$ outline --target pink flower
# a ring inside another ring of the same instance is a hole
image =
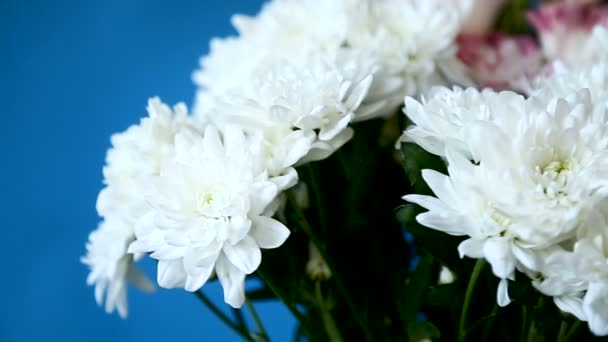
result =
[[[457,38],[458,50],[458,56],[463,63],[467,65],[474,80],[482,87],[489,87],[497,89],[513,89],[518,81],[530,78],[542,71],[542,58],[537,43],[529,36],[510,36],[498,33],[484,35],[462,35]]]
[[[543,52],[546,58],[553,60],[559,59],[569,64],[575,64],[586,63],[596,57],[597,51],[591,38],[591,33],[594,26],[599,25],[608,25],[608,6],[603,5],[581,4],[582,1],[570,1],[542,5],[538,10],[527,13],[529,20],[539,33]]]

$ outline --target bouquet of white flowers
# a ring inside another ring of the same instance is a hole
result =
[[[91,233],[83,261],[91,270],[86,283],[95,286],[95,299],[108,310],[127,316],[127,284],[149,292],[156,287],[134,264],[145,255],[157,260],[157,286],[189,290],[247,341],[269,340],[253,305],[256,301],[280,299],[300,323],[296,339],[343,341],[359,340],[564,341],[608,335],[608,27],[608,6],[598,1],[537,2],[492,0],[272,0],[255,16],[234,15],[232,22],[239,36],[212,40],[210,54],[201,58],[201,68],[192,76],[199,89],[191,112],[182,103],[169,108],[158,98],[149,99],[147,118],[113,137],[103,171],[105,188],[98,195],[97,210],[103,222]],[[220,281],[226,302],[238,313],[234,320],[214,305],[201,290],[206,282]],[[249,329],[238,310],[245,304],[251,310],[257,329]],[[246,292],[245,278],[258,277],[265,286]]]

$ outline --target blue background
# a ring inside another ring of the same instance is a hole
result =
[[[95,210],[96,196],[101,187],[101,169],[111,133],[123,130],[144,116],[147,99],[158,94],[169,105],[179,101],[192,102],[194,89],[190,73],[197,68],[199,56],[206,53],[210,37],[233,34],[229,19],[232,12],[256,13],[262,2],[258,0],[204,1],[200,0],[160,1],[48,1],[0,0],[0,99],[2,163],[0,169],[1,218],[0,253],[0,341],[94,341],[239,340],[236,334],[229,330],[191,295],[179,290],[159,290],[153,295],[129,291],[129,319],[122,321],[117,314],[108,315],[94,303],[93,290],[85,284],[87,268],[79,262],[89,232],[96,227],[98,220]],[[259,310],[274,341],[291,340],[295,322],[281,303],[261,304]],[[216,283],[205,287],[205,292],[221,303],[221,290]],[[154,278],[154,262],[146,261],[143,268]]]

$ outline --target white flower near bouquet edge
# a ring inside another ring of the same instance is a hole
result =
[[[174,156],[173,142],[176,132],[184,130],[195,130],[193,123],[188,116],[185,104],[177,104],[172,110],[157,97],[149,99],[147,108],[148,116],[142,119],[138,125],[133,125],[123,132],[114,134],[111,139],[112,147],[107,151],[106,164],[103,170],[105,187],[99,194],[97,201],[97,210],[103,220],[98,229],[90,233],[86,256],[81,258],[82,262],[89,267],[90,271],[87,281],[88,285],[95,285],[95,299],[101,305],[105,294],[106,311],[111,312],[116,308],[122,318],[127,315],[127,280],[143,291],[151,291],[154,287],[135,267],[133,263],[141,258],[143,254],[130,255],[127,251],[128,246],[134,239],[134,224],[146,211],[148,207],[142,195],[146,178],[159,173],[161,165]]]
[[[278,194],[277,177],[270,179],[261,166],[260,155],[263,151],[262,140],[258,137],[247,136],[239,129],[229,125],[220,132],[212,125],[208,125],[202,137],[186,132],[176,136],[176,157],[161,168],[160,175],[150,179],[149,188],[145,198],[152,209],[138,221],[135,231],[137,239],[129,246],[129,253],[151,252],[151,257],[158,260],[158,282],[161,287],[170,288],[183,287],[189,291],[195,291],[202,287],[214,271],[223,287],[225,301],[233,307],[240,307],[244,301],[244,286],[245,276],[255,271],[261,262],[260,248],[275,248],[284,243],[290,231],[280,222],[270,217],[273,213],[267,212],[267,208]]]
[[[210,108],[199,114],[217,126],[236,125],[251,134],[263,132],[265,147],[266,166],[271,176],[281,175],[287,170],[297,164],[326,158],[352,138],[353,132],[348,125],[357,118],[360,113],[366,110],[361,105],[368,92],[376,71],[373,61],[365,56],[351,54],[347,51],[339,50],[335,56],[312,54],[307,58],[309,63],[304,67],[299,66],[282,59],[266,61],[257,71],[255,76],[250,79],[249,83],[222,96],[208,99],[212,104]]]
[[[445,156],[446,145],[458,150],[473,159],[469,145],[466,141],[467,127],[476,122],[492,122],[507,130],[515,129],[515,121],[524,114],[525,108],[525,97],[510,91],[496,92],[489,89],[483,90],[455,87],[451,89],[444,87],[434,87],[420,101],[411,97],[406,97],[403,111],[414,124],[406,129],[398,142],[414,142],[429,152],[441,156]]]
[[[213,98],[243,85],[249,85],[259,67],[269,60],[288,60],[297,67],[305,68],[310,65],[309,55],[335,56],[342,50],[371,58],[380,68],[375,75],[369,91],[355,120],[366,120],[395,113],[404,95],[413,95],[424,92],[431,86],[445,83],[446,79],[464,84],[472,84],[466,73],[466,68],[455,56],[454,40],[464,15],[461,4],[413,0],[403,1],[387,0],[377,1],[361,0],[339,1],[284,1],[276,0],[268,3],[256,17],[235,16],[232,21],[241,36],[212,40],[210,55],[201,58],[201,69],[193,74],[193,79],[199,87],[194,114],[207,111]]]
[[[114,134],[111,139],[112,146],[108,151],[106,157],[106,164],[103,169],[105,187],[100,193],[97,200],[97,211],[101,217],[117,215],[116,212],[120,211],[122,215],[131,220],[137,220],[146,209],[146,205],[141,194],[145,185],[141,182],[147,177],[157,175],[162,164],[174,156],[174,139],[176,134],[183,130],[191,130],[196,131],[200,129],[192,118],[188,116],[187,109],[183,103],[179,103],[172,108],[163,103],[158,96],[148,99],[147,111],[149,116],[143,117],[138,125],[133,125],[123,132]]]
[[[578,229],[577,238],[572,247],[567,249],[563,248],[556,249],[545,258],[540,279],[534,282],[535,287],[545,294],[554,297],[554,302],[561,310],[572,314],[581,320],[587,321],[590,329],[595,335],[602,336],[608,335],[608,303],[605,298],[608,293],[608,235],[605,230],[608,225],[608,202],[604,200],[599,202],[583,224]]]
[[[107,313],[111,313],[116,309],[122,318],[127,317],[127,283],[134,284],[139,290],[150,292],[154,290],[154,286],[141,271],[135,267],[134,262],[137,258],[127,252],[128,245],[134,238],[132,227],[129,223],[123,221],[118,217],[111,217],[103,221],[98,228],[90,233],[88,242],[86,246],[87,255],[81,258],[81,262],[90,267],[90,272],[87,278],[87,284],[95,287],[95,299],[98,305],[104,305]]]
[[[524,272],[540,271],[541,259],[538,254],[572,237],[601,193],[605,192],[607,164],[606,108],[604,103],[592,103],[588,90],[583,90],[566,98],[534,97],[526,101],[525,115],[516,120],[512,130],[497,126],[491,122],[470,122],[466,128],[466,142],[472,154],[468,155],[449,145],[450,141],[445,140],[449,177],[430,170],[423,171],[423,177],[438,198],[416,195],[404,196],[407,200],[418,204],[430,210],[416,217],[421,224],[454,235],[470,236],[459,247],[460,255],[488,259],[496,276],[502,279],[498,290],[498,301],[501,306],[508,303],[506,279],[513,277],[516,268]],[[477,161],[474,165],[470,159]]]

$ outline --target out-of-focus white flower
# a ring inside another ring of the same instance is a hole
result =
[[[161,166],[160,174],[149,179],[146,200],[152,209],[138,221],[135,231],[137,239],[129,246],[129,253],[152,252],[151,257],[158,260],[158,282],[161,287],[169,288],[182,287],[189,291],[195,291],[202,287],[214,270],[224,289],[224,300],[233,307],[240,307],[244,300],[244,284],[245,276],[255,271],[261,262],[260,248],[275,248],[281,245],[289,235],[289,230],[281,223],[271,218],[273,212],[267,209],[278,194],[278,178],[269,178],[263,166],[263,140],[258,136],[246,136],[241,130],[231,126],[224,127],[221,134],[214,125],[208,125],[203,136],[185,131],[175,137],[175,158]]]
[[[442,265],[439,274],[439,278],[438,283],[441,284],[449,284],[454,282],[455,280],[455,276],[453,272],[447,267]]]
[[[87,255],[81,258],[82,262],[91,269],[87,279],[87,285],[95,285],[95,298],[98,305],[103,305],[105,295],[105,309],[109,314],[116,309],[122,318],[127,317],[127,282],[131,283],[143,291],[149,292],[154,290],[154,285],[134,266],[134,256],[127,253],[127,247],[134,237],[132,226],[118,218],[108,218],[95,230],[89,236],[89,241],[86,246]]]
[[[511,125],[502,126],[491,120],[469,121],[463,129],[462,141],[469,150],[463,153],[462,148],[448,139],[443,139],[449,177],[430,170],[423,170],[423,177],[437,197],[410,195],[403,197],[430,210],[416,218],[421,224],[454,235],[470,236],[459,247],[460,254],[475,258],[485,258],[492,266],[494,274],[502,279],[498,291],[498,303],[503,306],[509,302],[506,279],[512,278],[516,268],[528,273],[540,270],[539,253],[575,236],[576,231],[606,187],[605,175],[608,170],[608,132],[605,102],[593,103],[587,90],[582,90],[565,98],[538,96],[525,100],[513,99],[524,102],[522,115],[513,116]],[[508,107],[508,102],[495,101],[485,107],[488,113],[497,112],[496,107]]]
[[[363,0],[332,1],[310,0],[301,1],[287,0],[275,0],[266,5],[256,17],[235,16],[232,21],[241,36],[212,42],[210,55],[201,59],[201,70],[194,73],[194,80],[199,86],[195,113],[206,112],[213,104],[215,97],[251,84],[251,80],[259,75],[260,66],[282,63],[287,60],[294,67],[304,69],[314,64],[317,56],[328,59],[345,52],[367,60],[364,65],[374,64],[380,68],[375,73],[370,89],[363,100],[362,107],[354,118],[362,120],[393,114],[399,106],[404,95],[414,95],[427,90],[431,85],[444,84],[446,77],[467,83],[464,66],[456,59],[453,41],[458,31],[461,17],[458,6],[437,0],[383,0],[379,1]],[[343,72],[348,69],[348,60],[345,65],[335,65]]]
[[[455,83],[470,84],[462,65],[456,57],[454,41],[460,29],[460,25],[464,14],[460,5],[452,2],[432,0],[381,0],[365,2],[366,9],[349,31],[347,43],[351,48],[373,52],[381,67],[369,95],[370,101],[377,103],[379,98],[383,98],[386,105],[377,111],[377,115],[391,115],[398,108],[404,95],[417,95],[423,93],[434,85],[440,85],[446,83],[446,78]]]
[[[605,57],[607,52],[602,46],[598,46],[597,40],[592,33],[594,26],[608,26],[608,6],[557,2],[550,4],[545,4],[535,11],[528,13],[528,17],[539,33],[543,52],[546,58],[552,61],[559,60],[571,65],[583,65],[595,62]]]
[[[551,94],[555,96],[565,97],[572,93],[584,88],[588,89],[594,102],[608,101],[608,58],[605,61],[592,64],[579,65],[575,66],[566,65],[560,62],[554,63],[551,67],[551,75],[537,78],[527,85],[525,92],[530,95],[547,94]],[[608,39],[608,30],[599,26],[596,30],[597,35],[605,35]]]
[[[516,89],[521,80],[532,78],[541,72],[543,66],[541,53],[536,43],[531,37],[523,36],[509,36],[498,33],[483,35],[460,35],[457,40],[458,46],[458,56],[468,67],[472,77],[480,87],[490,87],[498,90],[505,89]]]
[[[330,278],[332,274],[330,269],[326,262],[321,255],[317,247],[311,242],[309,244],[309,259],[306,265],[306,271],[310,278],[314,280],[326,280]]]

